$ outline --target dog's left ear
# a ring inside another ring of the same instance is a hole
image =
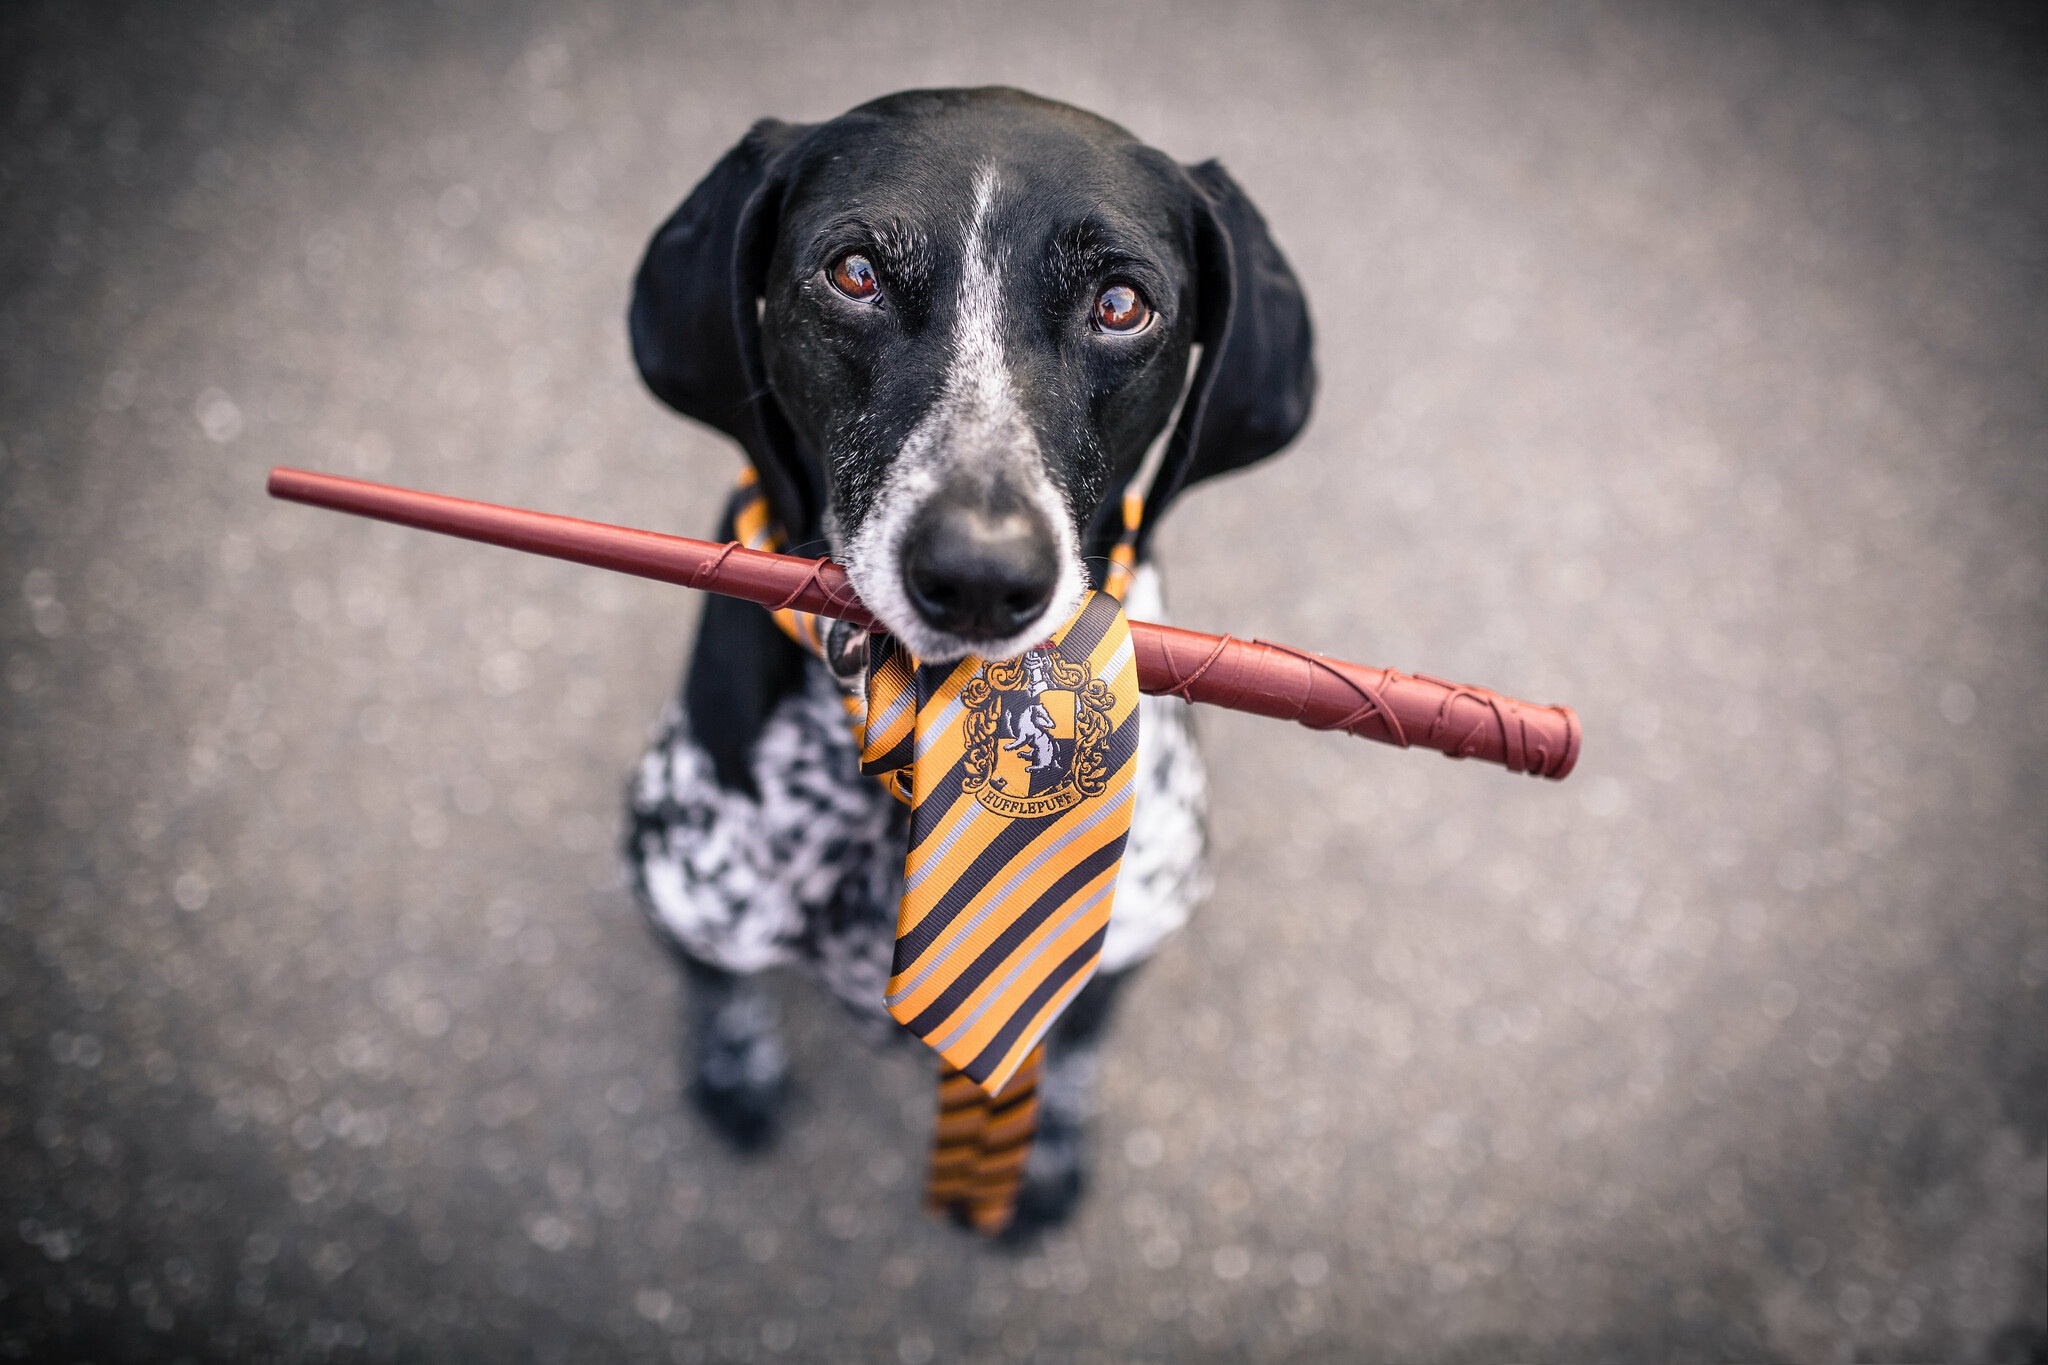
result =
[[[810,128],[764,119],[727,152],[653,236],[637,275],[628,320],[635,361],[648,388],[667,405],[738,440],[755,466],[776,518],[794,543],[814,538],[824,499],[821,474],[802,458],[793,431],[768,389],[761,357],[758,308],[780,214],[782,159]]]
[[[1311,324],[1300,285],[1256,208],[1220,164],[1212,161],[1185,169],[1196,190],[1197,334],[1203,352],[1160,468],[1146,497],[1146,536],[1174,497],[1190,484],[1245,466],[1276,453],[1295,437],[1307,420],[1315,388]]]

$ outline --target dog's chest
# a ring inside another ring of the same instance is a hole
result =
[[[671,707],[632,784],[629,859],[639,897],[660,930],[692,957],[729,971],[748,974],[774,966],[795,966],[818,976],[842,1001],[879,1016],[892,959],[907,826],[905,808],[861,772],[838,691],[822,665],[812,662],[803,689],[785,698],[768,720],[752,757],[759,798],[723,787],[681,710]],[[1136,800],[1100,968],[1118,972],[1147,957],[1180,926],[1208,891],[1205,831],[1206,784],[1186,702],[1150,696],[1141,699]],[[1159,600],[1156,575],[1147,565],[1129,595],[1132,615],[1156,620]]]

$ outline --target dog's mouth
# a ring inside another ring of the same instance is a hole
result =
[[[1044,498],[971,496],[954,489],[905,490],[925,497],[901,497],[869,518],[846,548],[845,563],[854,587],[882,625],[923,662],[945,662],[969,655],[1010,659],[1043,640],[1079,605],[1083,587],[1076,536],[1050,488]]]

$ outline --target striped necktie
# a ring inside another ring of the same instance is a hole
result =
[[[1002,1232],[1012,1221],[1023,1170],[1037,1132],[1037,1084],[1043,1060],[1043,1045],[1033,1049],[1000,1092],[992,1096],[961,1072],[942,1062],[936,1120],[925,1202],[934,1212],[956,1214],[978,1230],[990,1234]]]
[[[1076,614],[1046,642],[1013,659],[919,666],[891,641],[871,643],[862,771],[888,779],[912,808],[894,960],[886,1003],[891,1015],[989,1094],[999,1093],[1067,1003],[1095,971],[1131,817],[1137,732],[1137,676],[1127,623],[1115,597],[1091,591]]]
[[[942,1058],[940,1096],[927,1199],[990,1234],[1008,1225],[1036,1124],[1036,1086],[1045,1032],[1096,971],[1132,814],[1139,718],[1136,662],[1119,598],[1131,579],[1141,503],[1125,499],[1125,536],[1112,555],[1106,591],[1090,591],[1074,615],[1046,641],[1009,661],[968,657],[951,664],[920,664],[886,634],[870,636],[865,696],[847,699],[862,768],[912,808],[887,1010]],[[779,549],[782,539],[750,469],[733,505],[736,539],[754,548]],[[822,656],[828,622],[783,609],[773,615],[795,641]]]

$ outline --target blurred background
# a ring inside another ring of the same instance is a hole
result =
[[[2048,865],[2048,565],[2048,43],[1996,7],[1097,3],[681,6],[584,4],[10,4],[0,16],[0,685],[0,1359],[109,1360],[1235,1361],[2048,1359]],[[267,502],[262,474],[284,462],[686,534],[707,533],[738,465],[728,444],[665,413],[637,384],[622,330],[629,277],[653,227],[757,116],[815,120],[897,87],[1009,82],[1103,112],[1186,161],[1220,156],[1262,207],[1310,292],[1325,383],[1313,427],[1286,457],[1187,499],[1162,538],[1177,620],[1575,704],[1588,736],[1578,774],[1559,786],[1217,712],[1200,717],[1213,770],[1217,895],[1132,990],[1109,1051],[1090,1199],[1068,1231],[1008,1253],[931,1222],[917,1205],[932,1069],[912,1048],[874,1049],[803,982],[782,983],[801,1091],[785,1142],[746,1162],[713,1143],[678,1098],[679,984],[619,882],[622,784],[679,672],[699,603],[686,592]]]

